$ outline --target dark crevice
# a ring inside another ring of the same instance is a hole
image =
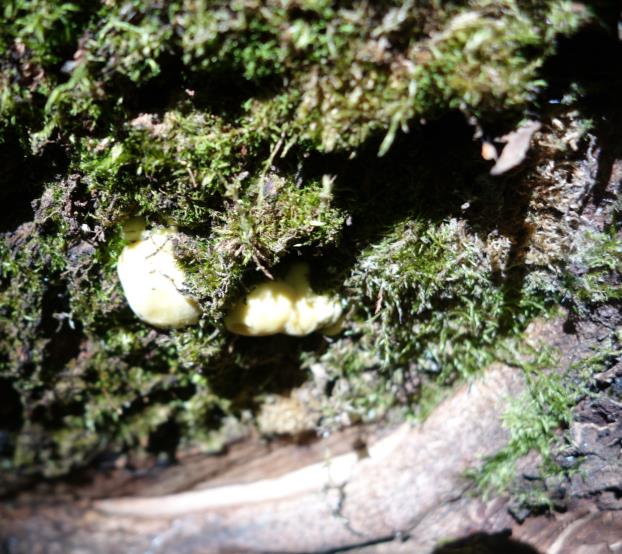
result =
[[[41,155],[32,155],[19,141],[18,137],[5,131],[6,140],[0,145],[0,166],[2,170],[0,174],[0,232],[12,232],[20,225],[33,219],[34,215],[33,202],[40,197],[45,182],[52,179],[56,175],[64,172],[68,166],[68,162],[66,154],[60,145],[48,145]]]
[[[218,396],[232,400],[231,408],[235,411],[246,409],[256,409],[258,405],[257,397],[263,393],[283,394],[303,384],[309,376],[300,367],[300,356],[303,351],[320,351],[325,338],[315,334],[305,337],[291,337],[284,335],[261,337],[238,337],[234,339],[238,355],[235,360],[230,360],[214,374],[208,374],[211,389]],[[235,380],[230,377],[234,372],[237,377]]]
[[[162,453],[166,455],[167,459],[171,462],[175,460],[175,453],[181,438],[181,431],[178,424],[172,419],[161,424],[154,430],[150,433],[148,441],[147,451],[156,455]]]
[[[49,340],[45,348],[45,371],[52,374],[62,370],[70,361],[78,356],[83,338],[81,325],[71,319],[69,302],[67,290],[63,286],[56,284],[48,287],[43,296],[42,305],[42,320],[40,326],[41,332]]]
[[[12,380],[0,378],[0,431],[14,431],[20,429],[23,421],[23,408],[19,393],[15,390]]]
[[[475,533],[469,536],[446,544],[435,549],[432,554],[539,554],[539,551],[532,546],[523,542],[511,538],[511,531],[490,534],[482,532]]]
[[[344,232],[342,247],[344,253],[354,253],[369,244],[382,238],[390,227],[407,217],[418,217],[424,220],[439,221],[451,215],[461,215],[464,202],[476,196],[480,185],[478,177],[487,171],[487,165],[479,155],[479,146],[472,140],[473,130],[460,113],[454,112],[426,125],[417,125],[407,134],[399,134],[387,156],[379,158],[377,154],[382,137],[377,137],[362,148],[353,160],[344,155],[311,155],[305,163],[303,178],[317,178],[324,174],[337,175],[334,187],[335,204],[352,215],[351,225],[347,226]]]
[[[31,171],[26,163],[27,157],[15,136],[14,140],[8,139],[0,146],[0,165],[2,169],[0,176],[0,232],[9,232],[15,230],[20,224],[29,221],[33,218],[33,210],[31,204],[41,193],[40,186],[34,179]]]

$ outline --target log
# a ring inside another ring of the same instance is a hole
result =
[[[311,443],[274,446],[252,439],[232,447],[225,456],[190,456],[177,466],[131,479],[123,469],[105,477],[98,473],[91,483],[23,493],[0,507],[0,536],[5,553],[149,553],[206,554],[311,553],[353,551],[367,554],[477,552],[545,552],[549,554],[612,552],[622,550],[622,481],[618,448],[622,441],[622,404],[605,397],[586,398],[579,406],[571,431],[577,454],[584,457],[583,471],[571,478],[568,510],[530,517],[520,524],[509,514],[509,498],[481,499],[464,473],[504,446],[508,437],[500,419],[508,400],[526,388],[523,373],[516,368],[495,363],[472,382],[459,385],[422,423],[405,423],[394,429],[355,427]],[[563,367],[584,353],[581,336],[563,333],[563,319],[530,325],[529,333],[563,349]],[[521,469],[528,474],[537,463],[537,459],[528,456]]]
[[[438,509],[460,498],[468,485],[462,474],[485,456],[493,453],[503,445],[506,436],[499,422],[500,407],[510,395],[516,395],[524,385],[520,372],[507,366],[496,366],[472,383],[464,385],[438,407],[424,423],[417,425],[404,424],[365,447],[332,457],[328,451],[326,458],[274,477],[244,484],[228,485],[154,497],[129,497],[96,501],[65,523],[58,512],[72,512],[68,506],[54,506],[41,510],[32,518],[18,525],[22,539],[13,537],[13,544],[25,544],[33,526],[49,525],[51,535],[44,537],[49,549],[55,543],[61,552],[109,552],[115,550],[121,536],[126,536],[132,552],[146,551],[148,544],[158,544],[159,552],[237,552],[316,552],[359,545],[409,534],[418,524]],[[32,551],[39,546],[35,543],[9,550],[13,552]],[[53,537],[53,521],[65,530]],[[433,548],[434,536],[424,542]]]

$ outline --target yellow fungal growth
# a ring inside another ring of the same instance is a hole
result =
[[[247,336],[263,336],[282,333],[294,336],[303,336],[319,330],[327,334],[336,334],[341,330],[343,309],[341,301],[336,297],[314,294],[309,283],[309,267],[305,264],[295,264],[284,280],[269,281],[256,286],[247,296],[236,304],[225,319],[225,324],[228,330],[234,333]]]
[[[130,242],[123,250],[119,258],[117,268],[119,278],[129,305],[136,315],[142,320],[156,327],[163,328],[178,328],[196,323],[200,317],[201,311],[197,302],[183,292],[185,275],[174,256],[173,240],[177,231],[173,229],[146,231],[143,219],[134,218],[124,225],[124,237]]]

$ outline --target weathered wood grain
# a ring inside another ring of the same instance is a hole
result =
[[[499,415],[508,396],[517,394],[524,384],[519,371],[498,365],[470,384],[462,386],[438,407],[423,424],[402,426],[368,446],[333,456],[327,451],[322,459],[281,475],[246,484],[228,485],[154,497],[131,497],[103,500],[78,508],[73,506],[74,517],[66,517],[73,510],[66,505],[40,509],[31,517],[21,521],[12,514],[13,525],[0,525],[3,535],[12,535],[11,552],[35,551],[38,545],[28,542],[34,528],[48,549],[66,552],[108,552],[123,544],[126,552],[316,552],[364,544],[408,534],[441,506],[449,506],[462,497],[468,483],[462,475],[483,457],[496,451],[505,442],[505,433],[500,424]]]

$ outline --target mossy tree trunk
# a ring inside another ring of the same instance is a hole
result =
[[[505,529],[541,549],[569,553],[568,545],[613,544],[606,533],[593,544],[585,526],[619,528],[620,462],[612,445],[619,441],[621,276],[622,78],[619,9],[615,2],[582,3],[559,0],[438,2],[423,0],[349,4],[327,0],[210,2],[10,0],[0,10],[0,494],[6,498],[0,530],[8,552],[32,552],[48,541],[61,551],[111,551],[111,528],[127,549],[190,552],[241,550],[311,552],[366,545],[366,551],[432,550],[437,542],[481,530],[495,537],[474,536],[471,548],[493,548]],[[123,223],[138,215],[152,229],[177,226],[174,253],[186,277],[183,290],[201,309],[200,323],[176,330],[155,329],[129,310],[115,267],[124,245]],[[341,297],[347,307],[344,330],[336,337],[238,337],[226,330],[224,316],[255,284],[284,275],[298,261],[309,263],[314,291]],[[93,497],[172,493],[197,487],[243,483],[240,504],[158,515],[163,501],[147,502],[141,523],[121,515],[125,501],[109,504],[111,515],[94,512]],[[335,483],[309,468],[328,444],[332,461],[348,469]],[[259,480],[279,474],[284,495],[257,499]],[[315,489],[287,489],[289,471],[304,466]],[[65,480],[77,475],[93,480],[89,486]],[[148,472],[134,486],[134,467]],[[194,477],[177,481],[178,466]],[[546,524],[533,513],[553,513]],[[188,463],[190,452],[208,456]]]

